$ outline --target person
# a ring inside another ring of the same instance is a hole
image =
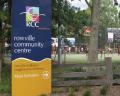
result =
[[[120,46],[118,46],[117,50],[118,48],[118,55],[120,55]]]
[[[69,45],[68,51],[70,55],[71,52],[71,47]]]
[[[101,56],[102,59],[103,50],[101,47],[100,50],[99,49]]]
[[[56,45],[54,41],[52,41],[52,54],[56,54]]]
[[[112,53],[112,48],[109,47],[108,50],[111,55]]]
[[[81,52],[85,51],[84,50],[82,46],[81,48]]]

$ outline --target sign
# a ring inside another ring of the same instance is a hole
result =
[[[51,0],[13,0],[12,7],[12,96],[38,96],[43,95],[50,96],[51,92],[51,45]]]
[[[108,42],[113,42],[114,34],[110,32],[108,32]]]
[[[112,43],[114,41],[116,43],[120,43],[120,28],[107,28],[107,30],[109,37],[113,37]],[[109,38],[108,37],[108,42],[109,40],[110,39],[111,41],[111,38]],[[110,34],[111,34],[111,35],[110,36]]]

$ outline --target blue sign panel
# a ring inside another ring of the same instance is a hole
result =
[[[50,60],[51,56],[51,0],[13,0],[12,13],[12,95],[15,96],[35,96],[43,94],[50,94],[51,88],[51,58]],[[26,88],[22,86],[26,86],[29,85],[29,89],[28,87]],[[33,91],[33,89],[35,90],[37,91]],[[43,87],[46,86],[46,88]],[[44,86],[43,84],[44,81]],[[35,88],[30,88],[33,87]]]
[[[12,60],[15,60],[16,58],[20,58],[22,57],[37,61],[41,60],[45,58],[50,58],[51,54],[50,47],[51,49],[51,43],[50,45],[51,39],[51,30],[50,32],[51,24],[51,4],[50,0],[12,0],[14,1],[13,4],[13,21],[12,28],[13,26],[13,31],[12,36],[13,34],[12,42],[13,42],[12,46],[13,50]]]

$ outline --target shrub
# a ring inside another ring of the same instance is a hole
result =
[[[69,89],[69,93],[68,96],[75,96],[75,92],[74,88],[70,87]]]
[[[86,90],[83,95],[84,96],[91,96],[91,91],[90,90]]]
[[[103,86],[100,90],[100,92],[101,96],[107,96],[107,94],[108,86]]]
[[[46,94],[42,94],[39,96],[48,96]]]

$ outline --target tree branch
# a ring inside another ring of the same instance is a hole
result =
[[[85,0],[86,4],[87,2],[88,7],[92,8],[92,5],[87,1],[89,0]]]

